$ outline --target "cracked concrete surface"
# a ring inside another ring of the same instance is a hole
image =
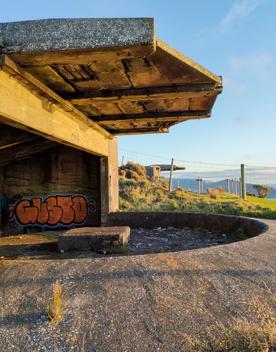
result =
[[[207,326],[213,326],[218,322],[229,322],[237,316],[242,316],[251,319],[252,312],[248,309],[248,304],[253,294],[269,304],[271,298],[268,293],[275,287],[276,251],[276,221],[264,221],[269,227],[265,233],[242,241],[203,248],[182,251],[125,256],[91,256],[87,255],[73,259],[32,259],[1,260],[0,265],[0,311],[1,315],[0,330],[1,351],[145,351],[187,351],[188,341],[203,333]],[[51,284],[57,280],[62,283],[63,291],[63,320],[56,326],[50,326],[46,316],[46,308],[51,296]]]

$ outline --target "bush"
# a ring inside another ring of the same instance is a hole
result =
[[[137,181],[140,181],[141,177],[136,171],[132,170],[126,170],[125,172],[125,176],[128,180],[129,179]]]
[[[167,190],[165,190],[162,188],[159,187],[155,189],[154,192],[156,198],[154,199],[158,202],[165,201],[167,198]]]
[[[119,173],[120,175],[130,179],[134,176],[136,181],[141,180],[146,178],[146,168],[142,165],[136,163],[130,162],[129,161],[126,165],[122,165],[119,169]]]
[[[210,198],[212,199],[216,199],[218,198],[220,194],[224,192],[224,189],[221,187],[217,187],[219,188],[208,189],[207,191],[208,193]]]
[[[270,188],[264,185],[254,185],[253,187],[257,190],[258,194],[259,197],[262,198],[266,198],[270,192],[271,190]]]

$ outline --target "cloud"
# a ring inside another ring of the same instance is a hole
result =
[[[195,43],[201,42],[201,46],[205,41],[205,43],[211,40],[216,40],[221,37],[222,38],[224,33],[233,27],[239,22],[243,20],[253,12],[261,5],[266,1],[264,0],[237,0],[232,2],[232,6],[229,10],[219,22],[210,27],[203,27],[193,34],[195,39]]]
[[[229,61],[230,69],[233,72],[237,73],[241,73],[250,72],[255,75],[262,75],[266,74],[271,73],[271,69],[274,67],[275,61],[273,56],[269,53],[260,53],[254,55],[237,57],[239,56],[232,57]]]
[[[270,85],[271,81],[271,77],[276,76],[276,57],[270,53],[255,53],[250,55],[236,56],[232,56],[227,62],[227,68],[224,74],[224,83],[225,91],[228,91],[236,95],[242,95],[246,93],[251,86],[250,91],[255,91],[264,85]]]
[[[247,16],[255,10],[263,1],[264,0],[241,0],[234,2],[234,3],[228,12],[222,19],[219,24],[219,31],[224,32],[233,26],[237,21],[241,20]]]

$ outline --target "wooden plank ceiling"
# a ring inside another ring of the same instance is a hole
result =
[[[64,63],[59,55],[58,60],[53,57],[48,60],[32,60],[32,56],[24,55],[24,60],[20,62],[20,56],[11,56],[18,64],[24,67],[34,76],[40,80],[64,99],[69,101],[78,109],[105,129],[114,135],[140,133],[167,132],[170,126],[186,120],[210,117],[211,111],[217,96],[222,90],[221,78],[213,74],[159,40],[156,40],[156,49],[153,54],[139,57],[121,58],[117,59],[115,55],[111,57],[102,55],[83,60],[77,57],[70,63],[66,62],[66,54],[64,54]]]

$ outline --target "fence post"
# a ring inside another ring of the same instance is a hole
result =
[[[243,164],[241,164],[241,195],[242,199],[246,200],[246,188],[245,171],[245,165]]]
[[[230,181],[228,177],[227,180],[227,192],[230,193]]]
[[[196,180],[198,183],[198,193],[200,196],[201,192],[201,182],[203,181],[202,178],[198,177]]]
[[[236,177],[234,183],[235,181],[235,194],[238,195],[238,189],[237,180]]]
[[[173,191],[172,190],[172,180],[173,172],[174,164],[174,160],[172,157],[171,162],[170,176],[169,183],[169,192]]]

